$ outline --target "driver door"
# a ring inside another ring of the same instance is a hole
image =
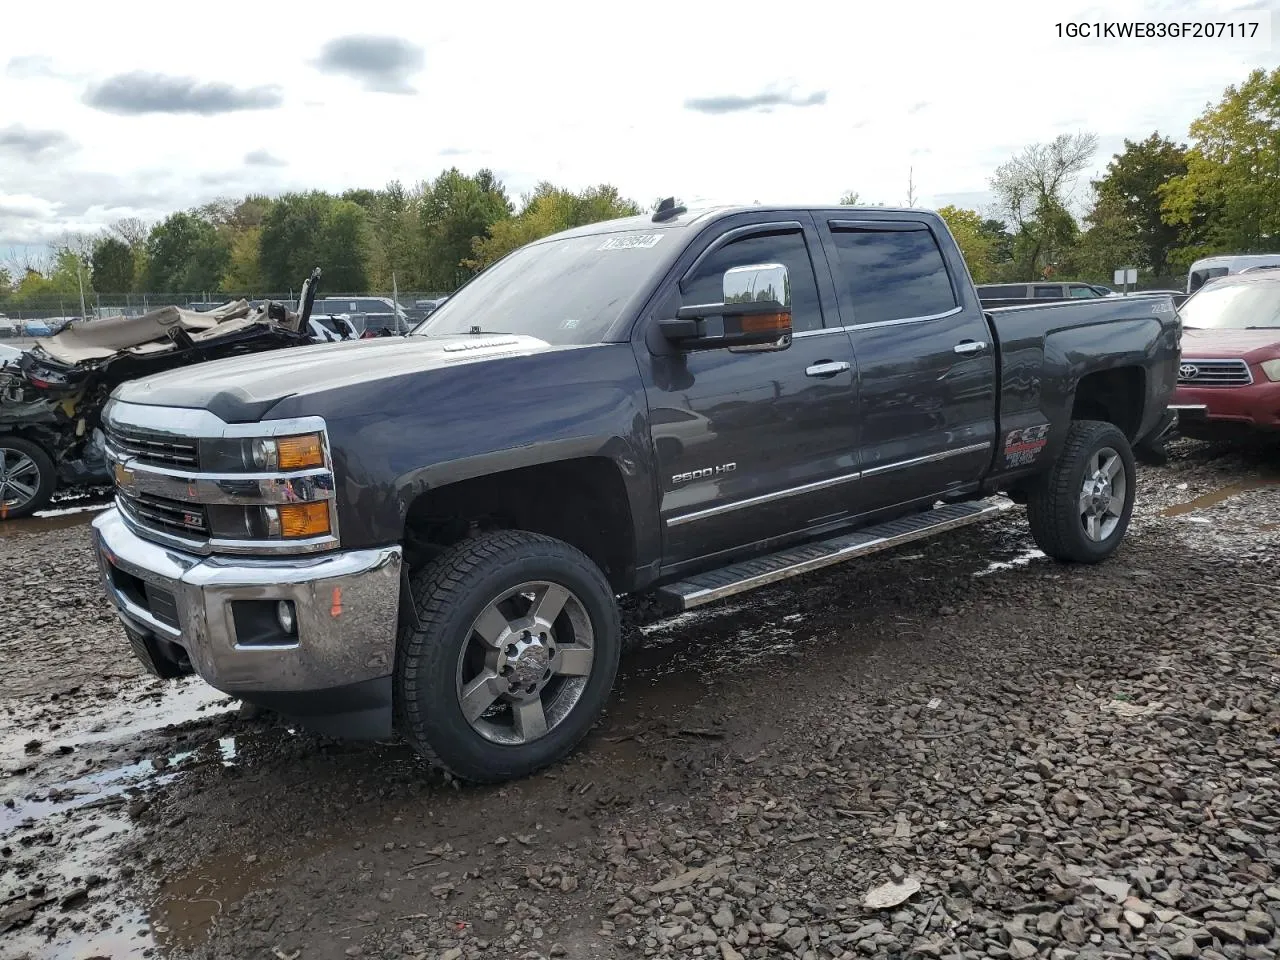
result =
[[[679,301],[684,306],[720,302],[724,273],[732,267],[779,262],[787,268],[792,308],[792,339],[785,349],[724,348],[693,351],[653,348],[644,341],[636,343],[648,400],[652,445],[659,472],[661,514],[665,544],[665,570],[723,555],[832,524],[852,514],[857,476],[857,381],[850,339],[838,324],[828,270],[814,270],[813,255],[824,256],[811,225],[789,220],[729,228],[707,243],[679,284]]]

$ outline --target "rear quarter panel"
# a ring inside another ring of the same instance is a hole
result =
[[[1139,299],[1070,301],[988,311],[1001,349],[1000,433],[991,480],[1001,483],[1040,471],[1058,456],[1070,423],[1077,387],[1085,376],[1102,371],[1126,368],[1143,370],[1143,409],[1135,440],[1145,436],[1158,425],[1175,389],[1181,326],[1169,297]],[[1035,448],[1041,434],[1044,445]]]

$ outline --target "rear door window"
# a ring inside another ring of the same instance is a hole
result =
[[[838,256],[837,282],[842,297],[852,308],[854,325],[936,316],[957,308],[957,301],[942,253],[932,232],[924,223],[912,222],[844,226],[838,221],[830,224]]]
[[[1063,297],[1062,285],[1036,285],[1033,288],[1032,298],[1054,299]]]

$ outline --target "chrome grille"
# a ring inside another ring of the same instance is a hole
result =
[[[106,434],[109,444],[121,455],[121,459],[135,459],[139,462],[165,467],[198,468],[198,441],[157,433],[153,433],[124,428],[117,424],[106,424]]]
[[[186,503],[146,494],[132,496],[117,492],[117,504],[125,515],[138,525],[191,539],[207,539],[209,530],[206,509],[201,504]]]
[[[1228,387],[1250,385],[1253,381],[1247,362],[1241,359],[1218,360],[1214,359],[1183,359],[1179,365],[1178,385],[1201,387]]]

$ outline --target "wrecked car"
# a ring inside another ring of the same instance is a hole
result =
[[[297,312],[271,300],[256,307],[241,299],[201,313],[168,305],[137,317],[118,317],[74,323],[55,336],[39,340],[21,356],[0,367],[0,520],[24,517],[44,507],[60,487],[111,483],[99,416],[111,392],[126,381],[206,361],[355,336],[343,332],[319,334],[309,320],[319,269],[305,283]]]

